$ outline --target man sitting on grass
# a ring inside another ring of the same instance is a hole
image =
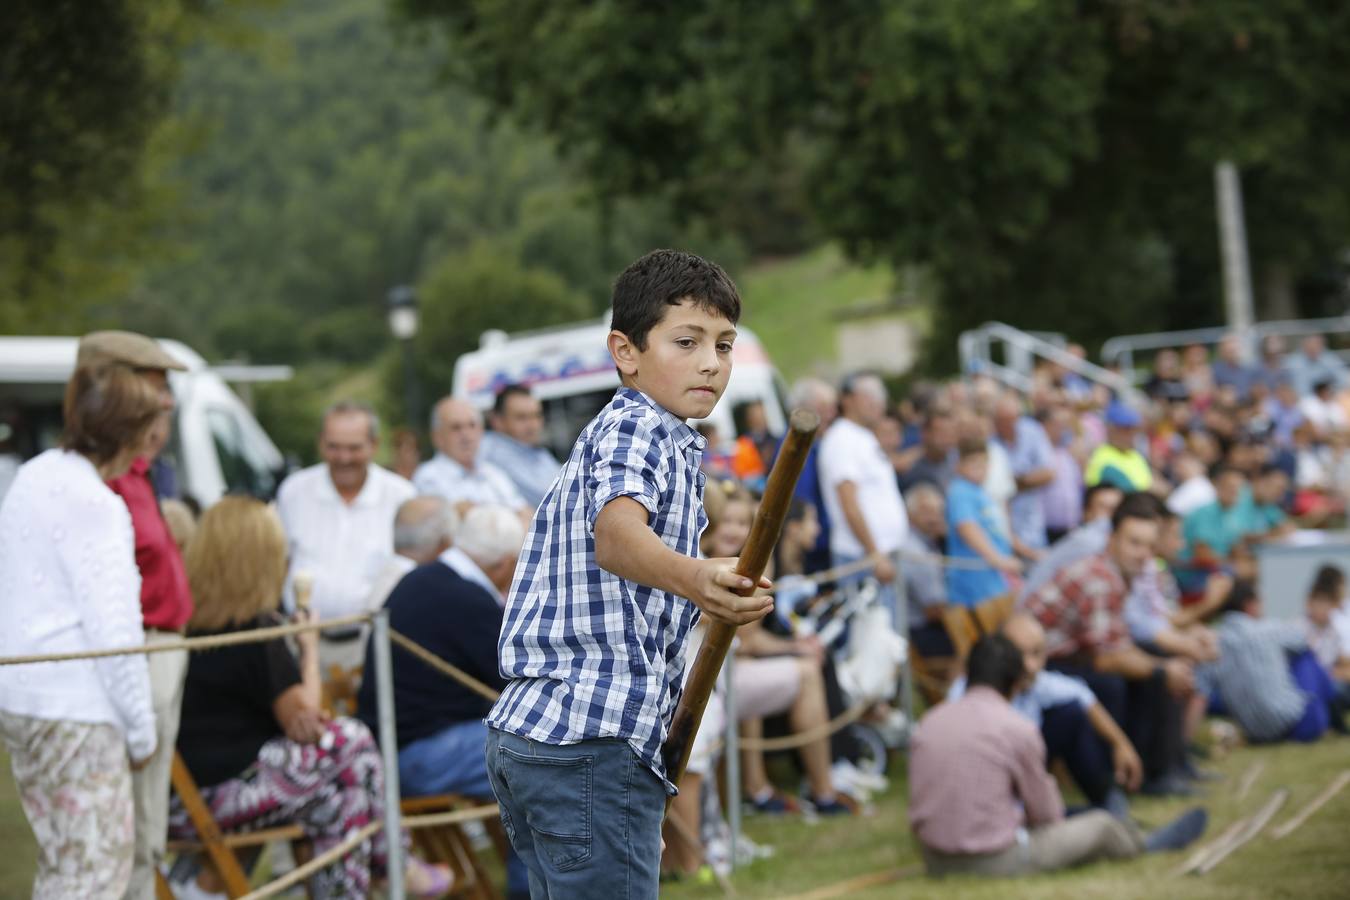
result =
[[[1207,825],[1207,813],[1196,807],[1150,835],[1100,809],[1067,818],[1057,786],[1045,768],[1046,747],[1037,728],[1010,706],[1009,699],[1023,687],[1026,676],[1022,652],[1005,635],[997,634],[981,638],[971,650],[967,666],[969,689],[961,699],[935,707],[920,724],[912,741],[909,818],[930,875],[965,873],[1006,876],[1052,871],[1100,859],[1126,859],[1147,852],[1181,849],[1196,839]]]

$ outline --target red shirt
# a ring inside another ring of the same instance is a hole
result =
[[[1130,645],[1128,628],[1124,618],[1124,608],[1129,586],[1116,564],[1102,553],[1078,561],[1060,570],[1052,580],[1030,595],[1025,602],[1025,609],[1039,620],[1046,633],[1048,658],[1057,659],[1117,650]]]
[[[144,627],[172,631],[182,631],[193,613],[193,603],[182,557],[162,515],[149,475],[149,460],[142,458],[135,461],[127,473],[108,482],[108,486],[123,498],[131,515],[135,538],[135,559],[141,574],[141,598]]]

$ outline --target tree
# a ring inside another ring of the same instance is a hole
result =
[[[781,163],[782,147],[807,146],[808,190],[815,216],[858,258],[929,264],[942,288],[937,347],[950,352],[952,332],[993,316],[1089,336],[1217,321],[1221,315],[1211,170],[1217,158],[1232,158],[1244,172],[1251,246],[1258,268],[1310,273],[1324,264],[1350,233],[1350,83],[1343,75],[1343,48],[1350,35],[1350,7],[1330,0],[1241,0],[1183,4],[1162,0],[1089,5],[1069,0],[918,0],[888,4],[849,0],[747,5],[698,0],[677,4],[576,0],[398,0],[398,8],[415,20],[439,23],[451,37],[451,72],[505,110],[552,135],[606,196],[671,196],[680,210],[714,213],[736,195],[725,187]]]

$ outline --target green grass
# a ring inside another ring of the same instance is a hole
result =
[[[1102,863],[1069,872],[1010,881],[956,878],[935,882],[919,877],[848,895],[854,897],[959,898],[973,900],[1010,900],[1014,898],[1099,898],[1151,900],[1176,897],[1219,900],[1267,900],[1271,898],[1344,898],[1350,895],[1350,793],[1347,788],[1289,837],[1277,842],[1263,834],[1207,876],[1178,878],[1172,874],[1186,854],[1150,856],[1126,863]],[[789,897],[864,874],[911,865],[919,860],[905,817],[903,777],[896,777],[889,793],[876,799],[874,815],[860,819],[832,819],[808,825],[799,820],[748,818],[744,829],[754,840],[774,846],[776,856],[736,871],[731,878],[740,898]],[[1207,839],[1264,804],[1277,787],[1289,788],[1291,797],[1266,831],[1288,819],[1350,763],[1350,740],[1329,738],[1313,746],[1288,745],[1242,749],[1212,767],[1228,777],[1210,787],[1201,801],[1212,813]],[[0,866],[0,900],[29,896],[36,845],[17,800],[6,757],[0,752],[0,845],[5,851]],[[1140,800],[1134,803],[1135,814],[1148,828],[1179,813],[1190,801]],[[689,900],[722,896],[716,886],[664,885],[661,896]],[[1243,802],[1234,797],[1241,775],[1256,761],[1265,761],[1265,770]]]
[[[863,302],[880,300],[894,292],[894,274],[888,266],[859,267],[849,262],[835,245],[826,245],[799,256],[756,264],[738,278],[745,302],[744,323],[758,335],[784,377],[790,380],[832,363],[836,352],[835,329],[840,310]]]
[[[1144,900],[1178,897],[1224,900],[1266,900],[1270,898],[1344,898],[1350,895],[1350,792],[1347,788],[1292,835],[1278,842],[1261,835],[1205,877],[1176,877],[1172,873],[1186,857],[1184,853],[1148,856],[1126,863],[1102,863],[1068,872],[1011,881],[955,878],[932,882],[918,876],[870,890],[849,892],[850,897],[960,898],[964,900],[1008,900],[1014,898],[1138,898]],[[753,840],[774,846],[777,855],[735,872],[731,878],[740,898],[789,897],[860,875],[919,863],[919,857],[905,818],[903,785],[898,777],[888,793],[876,799],[875,815],[865,819],[827,820],[812,824],[789,820],[746,819],[745,831]],[[1312,746],[1244,748],[1212,767],[1228,776],[1208,788],[1202,802],[1212,814],[1207,839],[1264,804],[1277,787],[1287,787],[1292,795],[1266,831],[1293,815],[1343,769],[1350,767],[1350,739],[1326,739]],[[1146,827],[1156,826],[1185,809],[1191,801],[1136,800],[1134,813]],[[681,884],[663,888],[663,898],[710,898],[722,895],[716,887]],[[1233,796],[1243,773],[1257,760],[1265,760],[1266,767],[1243,803]]]

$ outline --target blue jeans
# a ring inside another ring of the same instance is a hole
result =
[[[488,775],[484,750],[488,727],[480,720],[469,720],[452,725],[436,733],[405,746],[399,753],[398,760],[401,791],[406,796],[430,796],[453,793],[476,799],[492,799],[494,794]],[[518,855],[512,852],[506,862],[508,893],[522,893],[528,890],[528,873]]]
[[[1114,785],[1114,772],[1110,752],[1106,744],[1093,728],[1085,710],[1075,700],[1043,710],[1041,732],[1047,748],[1047,763],[1057,759],[1063,760],[1071,775],[1092,806],[1104,806],[1109,792]]]
[[[1306,651],[1294,657],[1290,662],[1291,673],[1297,685],[1308,696],[1303,717],[1293,727],[1288,735],[1289,739],[1298,742],[1312,742],[1321,737],[1330,725],[1330,706],[1335,698],[1335,689],[1328,675],[1311,652]]]
[[[502,822],[515,850],[527,867],[532,900],[653,900],[658,897],[662,823],[666,797],[663,784],[622,739],[594,739],[568,745],[545,744],[489,728],[487,739],[488,774],[500,806]]]

